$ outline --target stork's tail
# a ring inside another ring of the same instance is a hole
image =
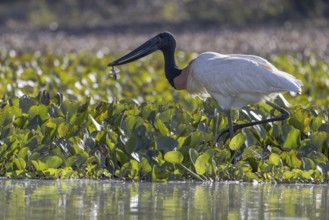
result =
[[[277,74],[286,80],[283,80],[281,81],[282,85],[286,91],[296,92],[296,93],[300,94],[302,90],[301,87],[303,86],[303,82],[302,81],[287,73],[282,71],[278,71]]]

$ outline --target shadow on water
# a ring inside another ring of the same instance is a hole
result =
[[[328,205],[329,187],[325,185],[285,185],[236,183],[232,182],[226,183],[197,183],[193,182],[143,183],[131,183],[116,181],[88,181],[84,180],[70,181],[17,180],[0,180],[0,219],[45,219],[49,217],[57,219],[165,219],[289,219],[329,219]]]

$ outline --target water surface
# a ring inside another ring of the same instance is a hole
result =
[[[327,185],[265,184],[258,184],[229,182],[215,183],[181,182],[153,183],[148,182],[136,183],[112,181],[66,180],[57,181],[35,180],[0,180],[0,219],[83,219],[207,219],[329,219],[329,193]]]

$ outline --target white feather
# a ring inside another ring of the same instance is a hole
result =
[[[251,55],[241,55],[237,54],[225,55],[213,52],[207,52],[200,55],[190,64],[187,82],[187,90],[191,95],[195,95],[204,98],[211,96],[216,99],[222,109],[227,110],[234,108],[240,108],[244,106],[258,102],[262,100],[269,99],[281,92],[290,91],[300,93],[301,91],[302,82],[289,74],[279,70],[266,60],[260,57]]]

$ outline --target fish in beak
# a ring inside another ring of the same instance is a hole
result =
[[[122,57],[108,64],[108,66],[115,67],[113,66],[117,66],[135,61],[152,53],[161,48],[161,41],[158,35],[154,37],[150,39],[134,50]]]
[[[164,56],[165,64],[165,73],[166,77],[171,85],[175,88],[174,79],[176,77],[182,73],[182,69],[176,66],[174,55],[175,51],[176,43],[175,37],[169,32],[162,32],[150,39],[134,50],[122,57],[108,64],[108,66],[112,66],[112,74],[115,80],[116,78],[116,74],[114,66],[117,66],[135,61],[152,53],[158,50],[161,50]]]

